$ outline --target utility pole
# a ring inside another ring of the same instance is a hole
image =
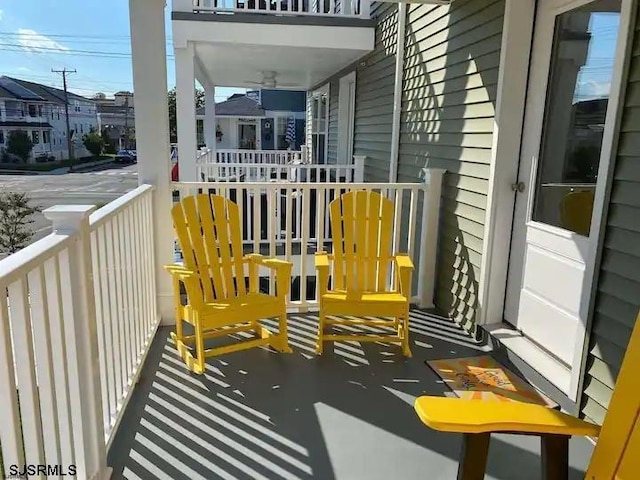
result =
[[[69,70],[65,68],[61,70],[50,70],[54,73],[60,73],[63,78],[63,83],[65,106],[66,132],[69,159],[72,161],[74,157],[72,149],[72,144],[70,132],[70,128],[69,111],[68,107],[69,105],[67,87],[67,74],[76,73],[76,70]],[[73,162],[70,163],[69,171],[73,171]]]
[[[129,96],[127,95],[125,99],[125,109],[124,130],[124,149],[129,149],[129,134],[128,130],[129,102]]]

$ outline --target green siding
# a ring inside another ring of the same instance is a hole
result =
[[[390,3],[375,3],[372,7],[372,15],[378,18],[375,36],[375,50],[357,63],[354,141],[354,155],[366,155],[365,174],[365,181],[388,181],[392,125],[393,101],[397,28],[397,5]]]
[[[476,311],[492,141],[504,6],[504,0],[458,0],[449,6],[414,5],[410,7],[407,22],[399,165],[399,181],[418,181],[421,170],[424,166],[446,168],[443,190],[435,304],[437,308],[468,328],[473,328]]]
[[[595,308],[589,346],[581,405],[582,415],[601,424],[611,399],[612,390],[619,371],[640,306],[640,197],[638,193],[640,186],[640,14],[637,19],[631,56],[628,82],[625,95],[618,146],[613,173],[613,180],[597,288]]]

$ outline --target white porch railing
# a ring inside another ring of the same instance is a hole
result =
[[[303,163],[303,151],[275,150],[251,150],[229,149],[222,149],[216,150],[215,161],[210,149],[203,149],[198,152],[197,158],[198,162],[204,164],[224,163],[229,164],[263,164],[284,165],[294,163]]]
[[[304,15],[313,16],[370,18],[370,0],[193,0],[193,12],[253,13],[283,15]]]
[[[77,478],[109,478],[106,463],[107,448],[129,397],[157,325],[152,217],[152,186],[142,186],[90,215],[93,206],[58,206],[45,210],[45,216],[53,222],[53,234],[0,261],[0,433],[4,475],[11,474],[12,466],[37,465],[60,466],[58,473],[72,474],[70,468],[74,465]]]
[[[311,182],[344,183],[361,182],[363,177],[364,164],[347,165],[309,164],[275,165],[269,164],[215,163],[213,164],[198,164],[196,168],[198,178],[206,182]]]
[[[436,247],[442,176],[443,170],[428,169],[424,183],[389,184],[385,183],[314,183],[212,182],[175,182],[172,187],[183,195],[207,192],[222,195],[237,203],[242,213],[242,234],[246,250],[287,259],[294,263],[293,276],[294,284],[288,299],[289,307],[301,309],[315,308],[317,304],[313,255],[316,251],[331,250],[332,235],[328,215],[328,204],[342,193],[353,190],[373,190],[381,193],[394,201],[395,209],[393,232],[393,249],[397,252],[408,252],[416,266],[413,289],[413,300],[424,308],[433,306]],[[264,271],[265,287],[274,292],[275,280],[271,273]]]

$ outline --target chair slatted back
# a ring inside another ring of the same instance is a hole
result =
[[[394,205],[392,201],[373,191],[353,191],[342,195],[329,204],[334,259],[333,276],[333,288],[337,290],[360,291],[386,291],[391,259],[391,249],[394,209]]]
[[[221,196],[204,194],[186,197],[172,208],[172,215],[174,226],[183,254],[185,266],[199,274],[204,302],[231,298],[246,294],[241,227],[239,208],[235,203]]]
[[[637,370],[640,365],[640,315],[638,315],[633,333],[630,339],[620,372],[618,376],[609,407],[585,479],[603,480],[607,479],[628,480],[640,478],[640,375]]]

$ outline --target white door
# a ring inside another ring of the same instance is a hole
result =
[[[516,202],[505,307],[505,319],[538,345],[570,368],[578,364],[584,338],[584,314],[580,305],[590,293],[592,277],[588,263],[597,241],[597,233],[591,227],[593,217],[601,215],[601,206],[593,200],[604,187],[610,152],[607,137],[615,122],[615,113],[606,107],[617,102],[609,102],[613,79],[618,79],[620,66],[618,43],[621,1],[603,0],[590,1],[538,0],[527,95],[518,182],[513,188],[518,191]]]

